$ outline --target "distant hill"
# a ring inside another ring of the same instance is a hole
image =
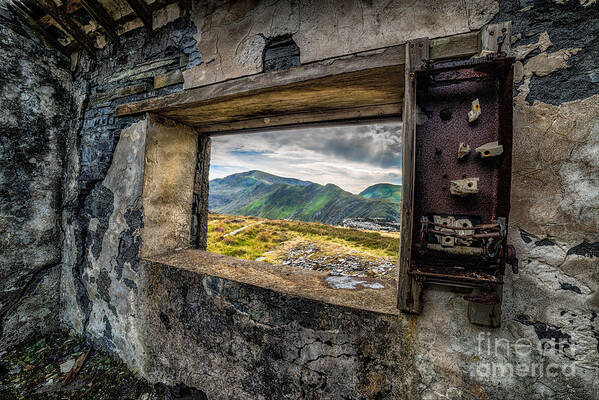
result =
[[[371,198],[388,200],[393,202],[400,203],[402,196],[402,186],[386,183],[381,183],[370,186],[360,193],[359,195],[366,198]]]
[[[335,225],[339,225],[346,218],[384,218],[388,220],[398,222],[400,217],[400,208],[398,204],[387,199],[371,198],[350,193],[332,184],[323,185],[291,178],[285,178],[259,171],[249,171],[210,181],[209,204],[209,209],[214,212],[236,215],[257,216],[272,219],[288,219],[319,222]]]

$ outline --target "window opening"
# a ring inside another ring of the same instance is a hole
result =
[[[307,128],[212,137],[211,152],[207,251],[250,260],[264,261],[272,264],[326,272],[330,275],[392,279],[397,275],[396,267],[399,244],[401,189],[401,123],[381,123],[368,125]]]

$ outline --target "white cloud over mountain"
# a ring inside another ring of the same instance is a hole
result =
[[[213,137],[210,175],[210,179],[220,178],[235,173],[251,170],[259,170],[281,176],[307,180],[322,184],[333,183],[350,192],[357,193],[375,183],[401,183],[401,123],[381,123],[368,125],[306,128]]]

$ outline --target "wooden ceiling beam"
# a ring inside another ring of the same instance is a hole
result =
[[[110,39],[117,43],[118,43],[119,39],[116,30],[116,26],[114,21],[110,15],[100,3],[96,0],[81,0],[81,4],[85,9],[98,23],[106,32]]]
[[[73,39],[83,46],[89,53],[92,57],[95,56],[95,48],[90,38],[83,32],[79,26],[69,18],[64,10],[56,6],[53,0],[36,0],[37,4],[53,18],[67,33],[73,37]]]
[[[126,1],[134,12],[141,20],[146,27],[150,30],[152,30],[153,19],[151,10],[146,3],[142,0],[126,0]]]
[[[38,37],[49,47],[58,50],[65,55],[69,55],[64,47],[47,31],[30,15],[29,11],[25,5],[19,1],[8,0],[6,3],[10,11],[14,14],[33,30]]]

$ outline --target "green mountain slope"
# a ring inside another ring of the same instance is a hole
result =
[[[230,175],[224,178],[210,180],[209,205],[210,209],[215,211],[228,205],[234,200],[243,200],[239,197],[254,197],[266,194],[267,188],[275,184],[285,184],[295,186],[306,186],[312,183],[292,178],[285,178],[270,174],[260,171],[254,170],[241,173]],[[239,206],[230,206],[231,209],[239,208]],[[258,189],[260,193],[254,192]]]
[[[402,186],[386,183],[381,183],[370,186],[360,193],[359,195],[366,198],[372,198],[388,200],[393,202],[400,203],[402,194]]]
[[[349,193],[332,184],[320,185],[315,183],[272,175],[259,171],[250,171],[210,181],[209,209],[214,212],[237,215],[256,216],[272,219],[288,219],[319,222],[331,224],[339,224],[346,218],[384,218],[395,222],[399,221],[400,211],[398,204],[385,199],[367,198]]]

